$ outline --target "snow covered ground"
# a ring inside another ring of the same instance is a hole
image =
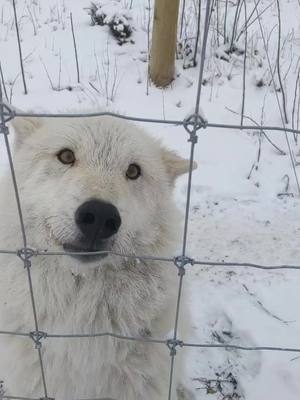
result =
[[[199,68],[183,69],[183,60],[176,60],[177,77],[169,89],[161,90],[151,85],[147,91],[148,19],[153,10],[152,1],[144,0],[105,1],[107,10],[126,9],[133,27],[132,41],[120,46],[110,34],[108,26],[92,26],[86,9],[90,4],[88,0],[18,0],[17,4],[28,95],[23,94],[11,0],[0,0],[0,58],[8,99],[20,109],[54,111],[110,109],[130,115],[168,119],[182,119],[194,108]],[[188,246],[188,254],[197,260],[212,261],[253,262],[268,265],[291,264],[300,265],[300,250],[298,244],[300,236],[300,202],[285,135],[278,132],[266,132],[273,145],[260,132],[210,128],[200,131],[195,157],[199,165],[193,176]],[[191,341],[195,342],[252,346],[300,347],[300,271],[264,271],[238,267],[200,267],[195,265],[187,268],[184,287],[189,293],[193,317]],[[300,395],[300,358],[297,353],[251,352],[236,350],[190,348],[182,350],[188,352],[187,379],[199,399],[296,400]],[[259,24],[254,11],[248,31],[245,114],[260,124],[282,126],[277,99],[282,100],[275,69],[278,25],[276,0],[260,0],[258,8],[262,13],[262,26],[275,79],[274,89]],[[217,48],[216,7],[212,16],[201,101],[201,106],[209,122],[239,124],[242,100],[243,54],[226,54],[221,42]],[[287,100],[289,126],[298,126],[299,90],[297,79],[300,55],[300,6],[297,0],[281,0],[281,41],[280,64]],[[147,130],[184,156],[189,157],[188,135],[183,128],[161,124],[143,124]],[[186,35],[194,36],[196,16],[192,0],[186,2]],[[184,211],[187,179],[182,177],[176,188],[177,205]],[[227,30],[232,29],[235,8],[232,2],[218,2],[221,23],[225,5],[228,4]],[[70,11],[73,17],[79,60],[80,83],[78,83],[70,23]],[[299,147],[290,133],[289,141],[296,166],[299,155]],[[7,163],[3,141],[0,137],[1,170],[5,170]],[[254,10],[256,1],[246,1],[248,16]],[[244,8],[242,8],[238,30],[242,28]],[[243,48],[245,39],[243,34],[238,45]],[[203,20],[206,1],[201,6]],[[245,119],[246,124],[254,123]]]

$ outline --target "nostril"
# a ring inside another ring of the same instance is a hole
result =
[[[117,232],[117,231],[119,227],[119,222],[116,220],[112,218],[110,219],[108,219],[105,223],[105,228],[110,231],[113,232]]]
[[[89,225],[91,225],[95,223],[95,219],[96,219],[94,214],[90,213],[84,213],[81,218],[81,223]]]

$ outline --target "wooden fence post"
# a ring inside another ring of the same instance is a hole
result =
[[[177,30],[179,7],[179,0],[156,0],[155,2],[153,26],[152,43],[150,54],[150,67],[149,69],[150,77],[154,84],[159,87],[165,87],[171,83],[174,78],[175,66],[176,41],[177,37]]]

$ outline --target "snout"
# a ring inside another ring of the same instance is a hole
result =
[[[75,221],[84,238],[85,241],[94,245],[95,242],[110,238],[112,236],[117,233],[121,225],[121,218],[117,208],[112,204],[97,200],[91,200],[82,204],[75,212]]]

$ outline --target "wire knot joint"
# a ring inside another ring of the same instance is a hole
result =
[[[193,265],[194,263],[194,259],[191,258],[186,256],[181,255],[174,258],[174,262],[175,266],[178,268],[178,275],[180,276],[185,274],[185,266],[189,264],[189,265]]]
[[[205,117],[201,115],[196,113],[197,114],[192,114],[185,118],[183,123],[184,129],[188,132],[190,136],[189,141],[195,144],[196,144],[198,140],[197,131],[202,128],[204,129],[207,127],[207,123],[208,123]]]
[[[42,331],[31,331],[29,335],[31,339],[32,339],[35,344],[35,348],[38,349],[40,349],[42,346],[41,340],[47,338],[47,333]]]
[[[177,351],[176,349],[179,345],[179,347],[183,347],[183,341],[176,339],[168,339],[166,343],[168,348],[169,348],[170,352],[170,356],[175,356]]]
[[[31,267],[31,263],[30,259],[35,255],[35,251],[33,249],[25,247],[25,248],[18,250],[17,254],[20,259],[24,262],[24,267],[27,268]]]
[[[7,103],[0,101],[0,133],[8,134],[8,129],[5,124],[14,118],[15,118],[15,110],[10,107]]]

